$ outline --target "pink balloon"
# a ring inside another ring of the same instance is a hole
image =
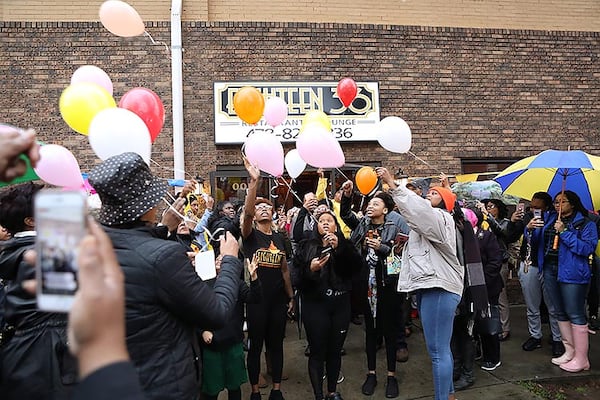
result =
[[[40,151],[40,159],[34,169],[37,174],[41,179],[50,184],[70,189],[80,189],[84,184],[79,165],[75,157],[69,150],[62,146],[54,144],[41,146]]]
[[[135,9],[125,2],[117,0],[108,0],[103,3],[100,8],[99,13],[100,20],[105,28],[112,33],[118,36],[125,37],[129,37],[138,36],[144,33],[145,29],[144,23]]]
[[[92,65],[86,65],[80,67],[76,70],[72,76],[71,81],[71,85],[82,82],[93,83],[97,84],[105,89],[109,92],[112,97],[113,93],[113,85],[111,80],[107,73],[100,68]]]
[[[284,154],[283,147],[279,139],[272,134],[264,132],[259,132],[250,136],[245,143],[244,147],[245,155],[252,165],[256,166],[261,170],[275,177],[279,177],[283,174],[284,166]]]
[[[334,138],[332,133],[319,124],[308,124],[300,135],[296,143],[296,147],[301,158],[308,164],[316,168],[338,168],[344,165],[345,161],[345,156],[338,141]]]
[[[268,124],[273,127],[280,125],[287,117],[288,113],[288,106],[286,102],[282,99],[278,97],[271,97],[266,100],[263,114],[267,123]]]

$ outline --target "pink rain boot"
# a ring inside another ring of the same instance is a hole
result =
[[[552,358],[551,362],[556,365],[560,365],[566,363],[570,361],[574,358],[575,354],[575,350],[573,340],[573,333],[570,321],[558,321],[558,323],[562,339],[562,342],[565,348],[565,353],[559,357]]]
[[[571,324],[575,351],[575,357],[570,361],[560,365],[560,368],[569,372],[577,372],[590,369],[590,365],[588,357],[589,342],[588,329],[587,324],[583,325],[579,325]]]

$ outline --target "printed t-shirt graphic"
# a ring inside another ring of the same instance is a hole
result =
[[[261,248],[257,249],[255,253],[257,257],[258,261],[258,267],[271,268],[281,268],[282,259],[285,255],[285,253],[277,248],[271,240],[268,248]]]

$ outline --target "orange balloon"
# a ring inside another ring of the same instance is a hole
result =
[[[234,109],[239,118],[249,124],[255,124],[262,118],[264,110],[265,104],[264,96],[262,94],[258,89],[250,86],[245,86],[235,93],[233,100]]]
[[[361,167],[357,172],[355,178],[356,185],[359,190],[363,195],[367,195],[376,187],[378,178],[375,170],[371,167]]]

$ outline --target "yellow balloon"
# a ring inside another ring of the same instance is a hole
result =
[[[300,130],[301,133],[307,125],[313,124],[317,124],[323,127],[329,131],[331,131],[331,123],[329,117],[323,111],[317,110],[311,110],[304,116]]]
[[[59,108],[63,119],[69,127],[81,134],[87,135],[91,123],[96,114],[104,109],[117,107],[115,101],[109,92],[101,86],[93,83],[82,82],[68,86],[62,93],[59,102]]]

